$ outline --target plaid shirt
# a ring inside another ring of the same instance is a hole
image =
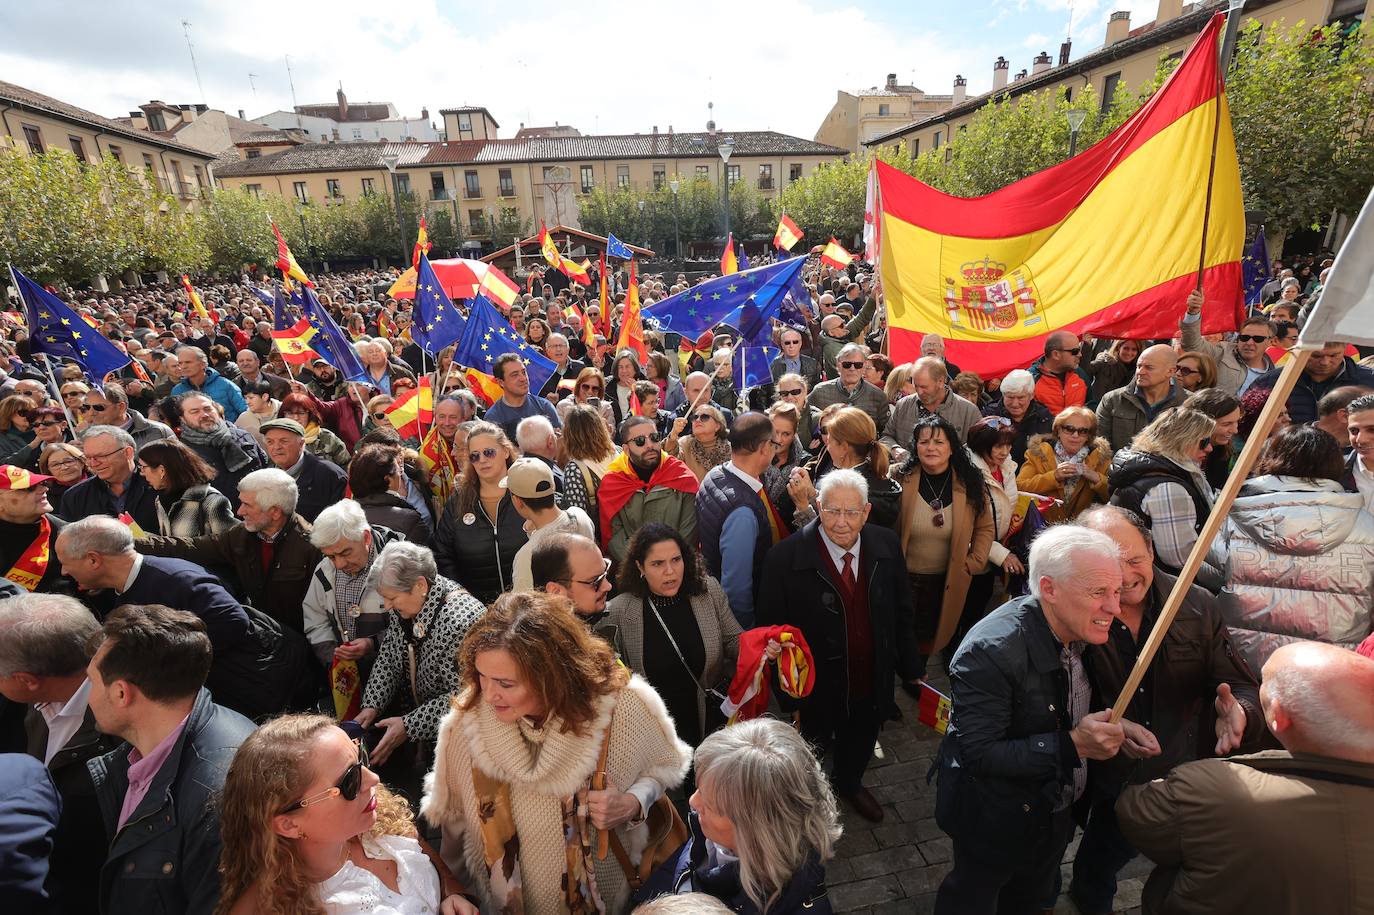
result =
[[[366,591],[369,574],[377,554],[375,542],[370,546],[367,562],[362,571],[356,575],[348,575],[336,567],[334,583],[336,624],[340,629],[340,642],[348,642],[355,639],[357,612]]]
[[[1091,691],[1081,657],[1086,643],[1075,641],[1063,646],[1061,650],[1061,662],[1069,678],[1068,709],[1070,721],[1074,727],[1089,713],[1091,704]],[[1064,786],[1060,804],[1056,809],[1061,810],[1071,806],[1084,792],[1087,780],[1087,764],[1081,763],[1072,770],[1072,783]]]

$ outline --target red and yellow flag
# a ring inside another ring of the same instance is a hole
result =
[[[377,321],[377,330],[378,336],[389,339],[393,330],[387,318],[386,312],[384,310],[378,314]]]
[[[218,323],[218,314],[212,314],[207,310],[198,294],[195,290],[191,283],[188,275],[183,274],[181,277],[181,282],[188,296],[189,301],[196,314],[202,318],[208,320]]]
[[[277,241],[278,253],[276,265],[284,277],[294,279],[313,289],[315,285],[307,276],[294,257],[277,227],[273,221],[272,228]]]
[[[605,253],[599,254],[599,303],[601,326],[599,330],[604,337],[609,337],[609,329],[610,301],[609,297]],[[584,340],[588,339],[584,329]],[[594,344],[588,343],[589,347]]]
[[[554,241],[548,231],[546,226],[541,222],[539,237],[541,253],[545,260],[552,266],[558,269],[562,269],[563,259]]]
[[[494,265],[487,265],[487,269],[479,286],[479,291],[500,304],[507,311],[515,303],[519,296],[519,287]]]
[[[439,504],[445,504],[453,491],[459,474],[458,467],[449,444],[441,435],[437,426],[431,427],[421,444],[419,451],[422,463],[430,480],[434,495]]]
[[[793,220],[784,213],[780,219],[773,242],[776,248],[789,251],[805,236]]]
[[[732,232],[727,238],[727,243],[723,252],[720,263],[722,275],[728,275],[738,272],[738,261],[735,253]]]
[[[563,273],[573,280],[585,286],[590,284],[590,277],[589,270],[591,263],[588,258],[579,264],[574,262],[570,259],[564,258],[561,263],[560,267]]]
[[[622,315],[620,332],[616,347],[616,354],[628,349],[637,353],[640,364],[644,365],[647,361],[647,349],[644,339],[639,293],[637,282],[635,261],[631,259],[630,264],[630,276],[624,309]]]
[[[316,333],[316,328],[312,326],[308,318],[303,317],[290,328],[283,330],[274,329],[271,333],[285,362],[295,365],[306,363],[320,355],[310,347],[310,341]]]
[[[420,438],[422,426],[428,426],[432,421],[434,400],[430,377],[426,375],[420,378],[418,386],[407,391],[393,402],[385,411],[393,427],[404,438]]]
[[[468,385],[469,390],[483,402],[484,406],[491,407],[503,394],[503,390],[494,377],[474,368],[467,368],[463,376]]]
[[[838,269],[845,269],[853,260],[855,256],[842,247],[836,239],[832,237],[823,248],[820,258],[822,262]]]
[[[421,214],[419,224],[418,237],[413,249],[413,267],[418,270],[418,264],[421,253],[428,255],[432,248],[432,244],[429,240],[425,218]]]
[[[875,163],[877,190],[865,220],[876,236],[890,329],[890,354],[896,363],[916,359],[922,334],[935,332],[946,340],[946,358],[986,377],[1031,364],[1042,352],[1046,335],[1059,329],[1111,338],[1169,338],[1175,335],[1188,293],[1197,285],[1214,132],[1217,143],[1201,282],[1208,305],[1202,318],[1204,335],[1236,328],[1243,312],[1241,269],[1245,223],[1235,142],[1218,72],[1217,45],[1225,17],[1217,13],[1156,94],[1121,127],[1075,157],[983,197],[965,200],[948,196],[881,163]]]

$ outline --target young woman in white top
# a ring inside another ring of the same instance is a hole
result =
[[[389,792],[368,767],[363,747],[331,719],[317,715],[287,715],[264,724],[241,745],[226,777],[221,804],[221,900],[216,915],[424,915],[477,915],[478,910],[437,857],[419,842],[407,802]]]

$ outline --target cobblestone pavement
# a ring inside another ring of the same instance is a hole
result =
[[[939,744],[939,734],[916,720],[915,702],[900,689],[896,695],[905,720],[886,724],[880,736],[883,758],[872,761],[864,783],[883,806],[885,817],[880,824],[869,823],[841,802],[843,833],[836,858],[826,868],[832,903],[837,912],[867,915],[920,915],[933,911],[936,890],[951,865],[951,843],[934,821],[935,787],[926,783],[926,774]],[[1118,912],[1138,915],[1142,885],[1152,865],[1139,856],[1123,872],[1116,900]],[[1055,911],[1061,915],[1078,915],[1078,909],[1063,896]],[[1077,845],[1077,838],[1066,853],[1065,880]],[[947,682],[932,677],[932,684],[947,693]]]

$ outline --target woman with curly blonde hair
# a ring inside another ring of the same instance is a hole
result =
[[[221,895],[216,915],[348,915],[365,912],[412,913],[439,911],[448,915],[476,915],[477,910],[444,867],[420,843],[407,802],[389,792],[369,768],[363,747],[327,716],[302,714],[284,716],[262,725],[241,744],[226,777],[221,800]]]

